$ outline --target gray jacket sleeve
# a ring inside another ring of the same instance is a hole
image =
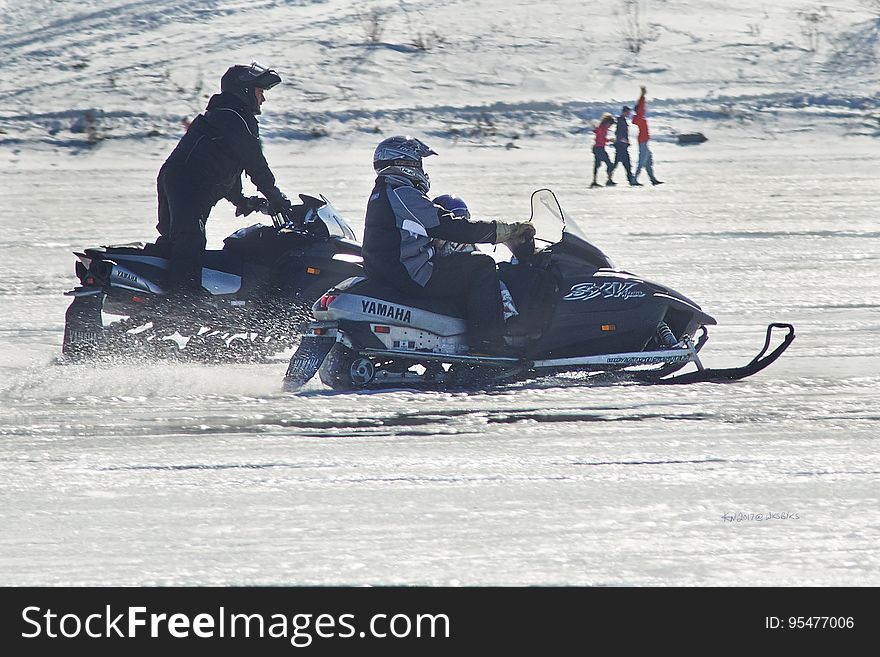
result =
[[[435,205],[423,194],[413,187],[404,186],[391,190],[389,198],[400,228],[416,234],[462,243],[494,243],[496,232],[494,222],[471,221],[463,219],[457,219],[440,207]]]

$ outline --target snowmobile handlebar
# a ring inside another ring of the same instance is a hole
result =
[[[273,226],[279,230],[283,229],[304,234],[311,234],[306,225],[306,218],[309,208],[303,205],[291,205],[288,209],[273,211],[268,208],[263,212],[272,218]]]
[[[235,216],[246,216],[254,212],[266,215],[272,218],[273,226],[277,229],[285,228],[295,230],[304,231],[304,223],[303,218],[305,211],[298,208],[302,206],[291,205],[287,208],[281,209],[271,206],[267,199],[258,197],[252,197],[246,201],[248,202],[236,208]]]
[[[289,212],[284,211],[273,213],[268,211],[265,213],[271,216],[275,229],[293,229],[291,230],[306,232],[302,224],[294,219]]]
[[[247,199],[243,204],[238,206],[235,213],[236,216],[247,216],[253,212],[257,212],[268,216],[272,218],[273,224],[276,228],[303,228],[303,222],[302,218],[305,212],[298,209],[298,206],[292,204],[285,208],[280,209],[276,206],[272,206],[267,199],[255,196]]]

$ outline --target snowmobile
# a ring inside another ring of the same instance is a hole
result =
[[[758,373],[779,357],[795,338],[792,324],[770,323],[763,348],[748,365],[729,369],[705,369],[698,354],[708,339],[707,328],[717,321],[693,301],[678,292],[620,269],[598,248],[589,242],[575,222],[564,213],[552,191],[544,189],[532,193],[530,220],[537,231],[534,242],[514,251],[513,261],[499,263],[499,276],[511,293],[519,314],[508,319],[504,354],[476,353],[469,345],[463,309],[450,299],[413,299],[364,277],[354,277],[327,291],[312,307],[314,317],[291,360],[284,381],[284,389],[295,392],[318,372],[323,383],[336,390],[398,386],[461,387],[501,383],[541,376],[585,371],[587,380],[597,375],[653,383],[726,382]],[[775,329],[787,330],[780,344],[768,353]],[[692,362],[696,371],[675,374]]]
[[[271,215],[265,207],[261,211],[272,217],[272,226],[256,223],[228,235],[221,250],[206,250],[202,257],[201,284],[205,291],[187,304],[174,303],[167,295],[169,261],[165,252],[154,244],[137,243],[85,249],[85,253],[77,253],[76,274],[82,285],[64,294],[75,298],[67,310],[62,351],[64,360],[83,360],[119,356],[170,358],[216,362],[259,362],[295,345],[301,331],[308,322],[310,305],[328,288],[362,272],[361,248],[350,226],[323,195],[319,198],[300,194],[301,201],[284,214]]]

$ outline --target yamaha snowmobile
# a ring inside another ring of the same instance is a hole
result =
[[[751,376],[773,362],[795,338],[791,324],[769,324],[763,348],[747,366],[728,369],[706,369],[697,355],[709,337],[707,328],[717,321],[689,298],[673,290],[617,268],[601,250],[589,242],[575,222],[564,213],[552,191],[543,188],[532,194],[530,220],[536,230],[536,239],[523,250],[515,249],[512,263],[499,262],[499,276],[510,291],[519,314],[507,320],[504,355],[476,353],[469,345],[463,310],[454,299],[413,299],[364,277],[354,277],[329,290],[313,306],[314,321],[309,326],[289,364],[283,385],[287,391],[297,390],[319,372],[321,381],[335,390],[395,386],[468,387],[574,372],[654,383],[724,382]],[[788,330],[780,344],[768,353],[774,329]],[[696,371],[674,374],[692,362]]]
[[[362,273],[361,247],[348,223],[343,219],[326,198],[299,195],[302,202],[283,215],[272,215],[273,225],[255,224],[239,229],[225,239],[223,249],[205,251],[202,256],[201,283],[204,292],[186,304],[175,303],[167,296],[169,255],[155,245],[139,243],[85,249],[85,253],[77,253],[76,274],[82,286],[65,293],[75,298],[67,310],[62,352],[66,360],[127,356],[234,362],[259,362],[295,345],[301,331],[310,319],[309,310],[314,301],[331,286]]]

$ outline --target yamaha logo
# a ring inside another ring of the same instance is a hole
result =
[[[401,322],[408,323],[411,321],[411,310],[380,302],[362,300],[362,309],[364,313],[390,318],[394,319]]]

